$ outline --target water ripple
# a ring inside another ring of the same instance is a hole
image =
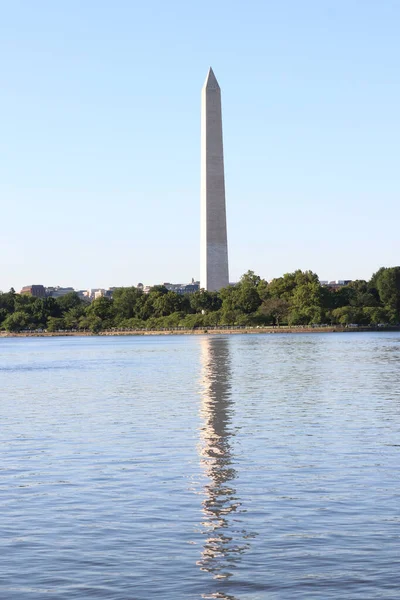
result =
[[[267,598],[283,600],[334,599],[398,599],[400,472],[398,468],[400,441],[400,337],[397,333],[265,335],[192,337],[0,339],[0,438],[2,454],[0,469],[0,597],[8,600],[92,598],[186,600],[196,599],[257,600]]]

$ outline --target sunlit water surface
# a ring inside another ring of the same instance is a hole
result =
[[[0,599],[141,599],[185,600],[207,598],[238,600],[273,599],[399,599],[400,574],[400,337],[397,333],[329,334],[13,339],[0,339]]]

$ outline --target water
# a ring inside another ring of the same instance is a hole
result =
[[[0,339],[0,599],[141,599],[185,600],[207,598],[238,600],[275,599],[398,599],[400,557],[400,335],[396,333],[304,334],[218,336]]]

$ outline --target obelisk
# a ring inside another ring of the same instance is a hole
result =
[[[211,67],[202,89],[201,112],[201,258],[200,287],[208,291],[217,291],[229,284],[225,193],[221,102],[221,90]]]

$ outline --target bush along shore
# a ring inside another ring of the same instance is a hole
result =
[[[66,334],[146,332],[216,330],[239,330],[247,329],[254,331],[265,328],[274,328],[284,331],[286,326],[300,331],[304,328],[322,329],[395,327],[400,323],[400,267],[382,268],[374,274],[369,282],[359,279],[337,289],[320,284],[318,277],[314,272],[298,270],[267,282],[251,271],[243,275],[238,284],[224,288],[217,292],[199,291],[193,294],[182,295],[169,291],[164,286],[154,286],[147,295],[135,287],[115,288],[113,298],[101,297],[89,304],[73,292],[58,298],[36,298],[23,294],[16,294],[13,289],[6,293],[0,293],[0,331],[14,333],[62,333]]]

